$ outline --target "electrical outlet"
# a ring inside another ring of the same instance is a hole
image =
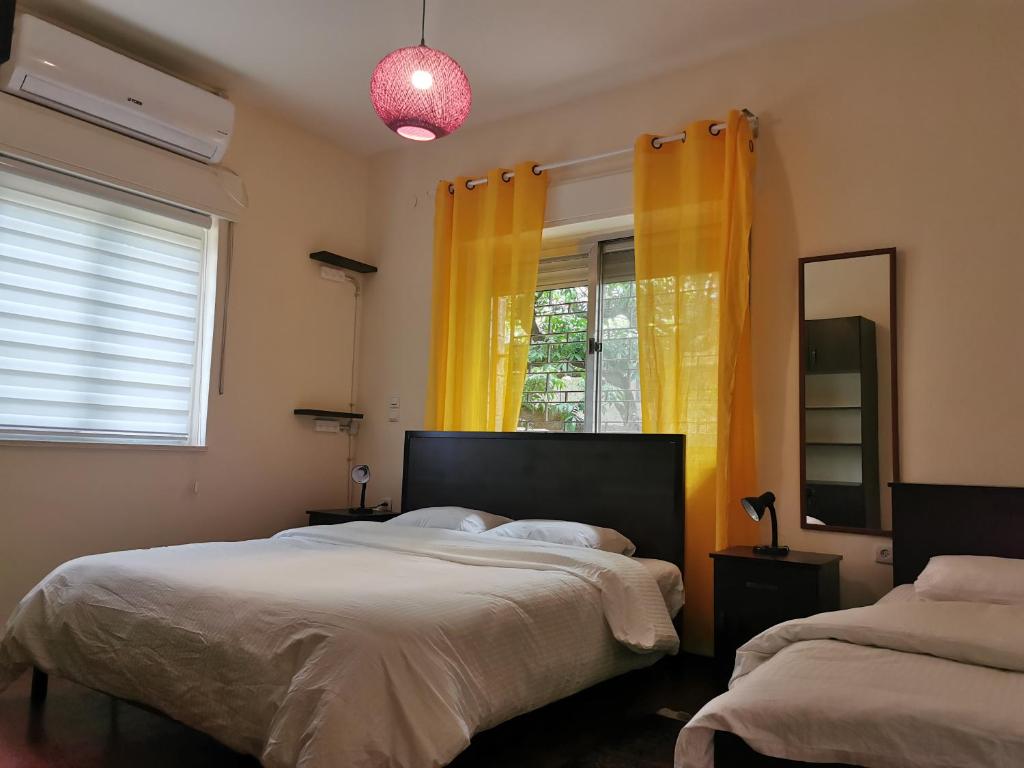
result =
[[[385,497],[379,501],[378,506],[382,508],[386,508],[390,512],[391,506],[391,497]]]
[[[893,548],[891,543],[889,544],[880,544],[876,546],[875,555],[875,559],[877,563],[889,565],[893,565]]]
[[[314,419],[314,431],[319,432],[338,433],[340,430],[340,425],[338,421],[323,419]]]

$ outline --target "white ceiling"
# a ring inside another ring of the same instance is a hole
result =
[[[20,5],[182,76],[290,114],[293,120],[355,152],[370,153],[406,144],[377,121],[368,97],[368,79],[378,60],[394,48],[419,43],[420,0],[21,0]],[[460,62],[470,79],[475,97],[467,127],[538,109],[685,66],[730,50],[893,7],[891,0],[427,0],[426,44],[445,50]]]

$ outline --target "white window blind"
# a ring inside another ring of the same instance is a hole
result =
[[[588,253],[583,253],[564,256],[542,257],[538,270],[537,290],[543,290],[588,285],[591,267],[591,261]]]
[[[16,172],[5,162],[0,169],[0,438],[197,445],[204,443],[216,268],[216,228],[207,218],[46,171]]]

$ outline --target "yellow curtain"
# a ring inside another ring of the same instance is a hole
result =
[[[756,493],[749,306],[749,249],[752,214],[752,177],[755,164],[754,142],[749,124],[740,112],[729,113],[726,130],[711,134],[712,121],[697,122],[686,128],[686,140],[653,147],[651,135],[638,137],[635,147],[634,195],[637,310],[643,431],[686,434],[686,485],[684,646],[689,650],[709,654],[713,647],[713,571],[709,553],[726,545],[756,542],[759,530],[742,512],[738,499]]]
[[[449,430],[512,431],[516,429],[526,372],[547,191],[548,174],[533,174],[534,162],[517,164],[514,177],[505,182],[501,175],[509,169],[495,169],[488,174],[488,184],[467,189],[466,178],[460,178],[452,185],[447,181],[439,182],[436,193],[434,250],[433,319],[426,419],[427,429]]]

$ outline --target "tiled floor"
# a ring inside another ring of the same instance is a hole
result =
[[[630,674],[480,734],[468,750],[452,764],[452,768],[669,768],[672,764],[672,747],[681,724],[653,714],[663,707],[692,713],[719,692],[712,675],[710,660],[686,655],[662,661],[652,669]],[[51,679],[48,699],[42,709],[33,713],[28,703],[29,674],[0,696],[0,768],[187,768],[258,766],[257,760],[236,754],[206,736],[166,718],[59,679]]]

